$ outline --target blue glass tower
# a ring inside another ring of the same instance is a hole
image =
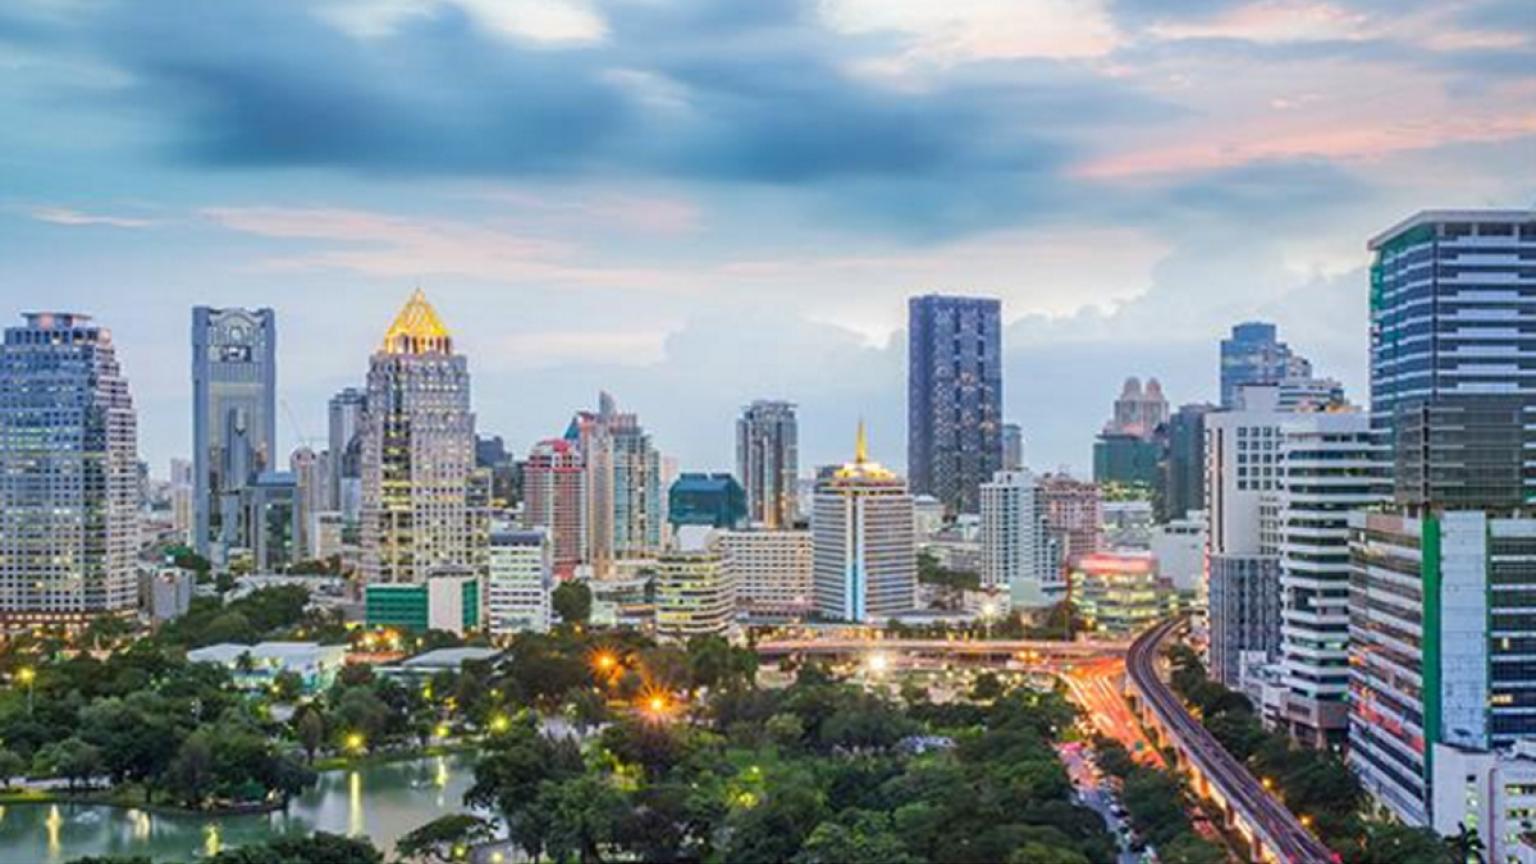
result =
[[[912,494],[930,495],[942,501],[948,514],[979,512],[979,489],[1003,464],[1001,305],[997,299],[927,295],[909,299],[908,469]]]

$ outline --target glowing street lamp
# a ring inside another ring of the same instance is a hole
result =
[[[16,673],[16,679],[27,688],[27,703],[29,716],[33,713],[33,694],[36,672],[31,666],[20,668]]]
[[[866,665],[869,672],[875,675],[882,675],[889,670],[891,664],[890,657],[884,653],[880,652],[876,652],[869,655],[866,660]]]
[[[491,731],[498,734],[507,732],[510,728],[511,723],[510,719],[504,714],[497,714],[491,718],[489,725]]]
[[[344,740],[345,748],[355,754],[361,753],[366,746],[366,740],[363,734],[358,732],[348,733]]]

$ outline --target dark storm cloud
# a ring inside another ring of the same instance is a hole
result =
[[[980,219],[1018,214],[1058,186],[1076,147],[1063,131],[1173,114],[1129,87],[1053,61],[966,64],[925,78],[919,87],[902,87],[850,71],[850,63],[900,54],[896,36],[854,37],[829,32],[808,2],[613,2],[603,8],[608,37],[594,43],[534,43],[489,33],[471,16],[447,4],[400,18],[388,33],[362,38],[345,33],[304,6],[260,0],[229,0],[192,7],[170,0],[140,0],[80,8],[51,34],[130,74],[132,85],[118,96],[162,121],[171,156],[207,166],[329,166],[373,173],[421,175],[646,175],[709,181],[824,186],[853,196],[841,208],[888,207],[906,191],[980,184],[979,202],[960,215]],[[937,210],[911,214],[916,221],[944,218]]]

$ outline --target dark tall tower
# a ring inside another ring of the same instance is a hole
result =
[[[909,410],[908,461],[912,493],[938,497],[950,514],[979,512],[979,487],[1002,468],[1002,374],[1000,301],[993,299],[927,295],[909,299]]]

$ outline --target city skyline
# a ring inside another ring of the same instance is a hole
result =
[[[221,4],[195,21],[157,4],[8,5],[0,35],[16,63],[0,102],[15,121],[3,134],[11,181],[0,207],[0,293],[27,308],[45,286],[52,306],[83,311],[114,327],[144,415],[143,452],[156,470],[191,451],[181,324],[193,304],[277,308],[282,319],[280,376],[279,452],[324,437],[324,399],[361,379],[374,330],[419,280],[451,320],[487,394],[519,393],[476,405],[484,425],[522,448],[552,433],[574,407],[565,394],[607,388],[647,418],[656,439],[691,468],[730,465],[730,421],[743,399],[783,398],[801,405],[803,466],[839,460],[844,429],[865,415],[878,452],[903,454],[904,298],[928,290],[1000,297],[1005,310],[1005,405],[1052,404],[1056,410],[1022,418],[1032,465],[1086,469],[1091,455],[1075,431],[1100,421],[1100,402],[1130,368],[1161,379],[1173,404],[1217,400],[1212,340],[1238,321],[1273,320],[1292,344],[1354,393],[1365,392],[1364,237],[1425,206],[1530,206],[1529,33],[1515,3],[1428,4],[1387,11],[1374,4],[1192,4],[1174,13],[1131,2],[1017,6],[987,2],[938,13],[919,4],[762,4],[751,13],[721,5],[548,2],[540,15],[516,15],[479,1],[416,6]],[[250,53],[213,56],[199,47],[220,26],[251,34]],[[212,106],[243,104],[237,81],[271,95],[270,111],[251,114]],[[529,127],[505,153],[483,143],[509,137],[489,116]],[[277,117],[307,117],[304,142],[284,134]],[[447,58],[485,57],[473,74]],[[444,95],[433,82],[459,79],[463,92]],[[696,66],[679,44],[700,45]]]

